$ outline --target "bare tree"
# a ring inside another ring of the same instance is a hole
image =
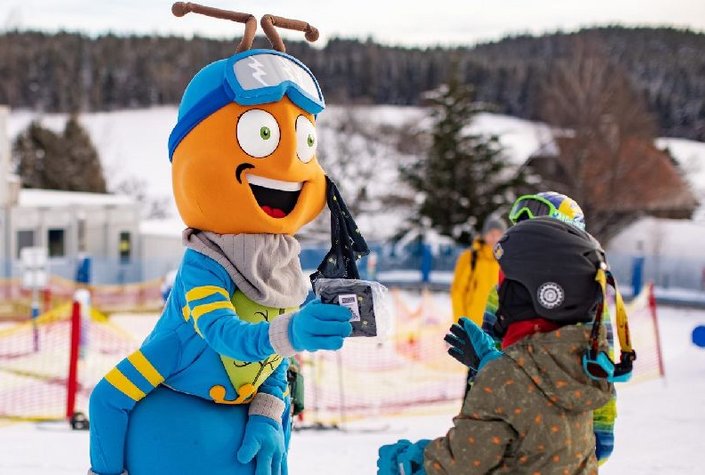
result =
[[[556,61],[548,80],[542,87],[541,115],[544,120],[555,126],[554,141],[556,148],[553,163],[538,163],[540,173],[545,179],[545,185],[572,196],[585,211],[590,232],[605,242],[619,229],[642,213],[650,211],[649,203],[665,192],[655,187],[645,190],[649,183],[659,179],[658,172],[673,164],[663,164],[667,157],[653,146],[656,125],[643,100],[633,89],[625,73],[616,65],[607,60],[597,44],[577,41],[573,53],[569,58]]]
[[[382,238],[391,234],[388,229],[382,230],[369,223],[373,220],[377,222],[384,221],[383,217],[391,213],[397,204],[395,197],[400,187],[396,180],[399,161],[404,157],[397,147],[401,131],[396,126],[369,121],[370,108],[365,106],[349,106],[331,112],[317,124],[319,139],[318,159],[326,172],[337,185],[350,211],[360,225],[363,232],[370,239]],[[310,239],[329,239],[329,213],[324,213],[316,221],[302,231],[301,236]]]
[[[147,191],[148,187],[147,181],[134,175],[132,175],[117,184],[111,191],[117,194],[121,194],[131,196],[140,205],[142,217],[146,219],[164,219],[170,217],[170,197],[166,196],[162,196],[158,197],[149,195]]]

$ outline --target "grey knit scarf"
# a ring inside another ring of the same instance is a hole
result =
[[[278,308],[297,307],[304,301],[308,292],[308,284],[302,270],[299,258],[300,245],[293,236],[277,234],[246,234],[224,235],[187,228],[183,233],[183,242],[185,246],[213,259],[225,268],[237,288],[253,301],[265,306]]]

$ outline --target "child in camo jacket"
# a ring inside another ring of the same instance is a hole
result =
[[[604,265],[604,254],[595,240],[581,230],[552,218],[537,218],[514,225],[501,239],[495,251],[504,276],[499,288],[498,322],[503,335],[501,352],[496,349],[492,338],[469,320],[463,322],[478,360],[479,372],[453,427],[444,437],[416,442],[402,441],[380,448],[379,475],[512,473],[517,474],[597,474],[592,411],[606,404],[613,396],[613,385],[603,380],[592,380],[583,369],[581,359],[590,341],[591,325],[603,294],[596,278]],[[608,350],[602,331],[601,347]]]

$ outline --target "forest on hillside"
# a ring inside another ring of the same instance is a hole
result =
[[[556,33],[539,36],[517,36],[466,48],[406,48],[380,45],[370,40],[331,39],[324,47],[312,47],[302,42],[287,41],[288,51],[309,66],[318,78],[328,103],[419,105],[423,93],[447,81],[451,71],[456,71],[462,80],[475,86],[477,100],[493,105],[494,111],[531,119],[542,119],[541,96],[554,65],[571,57],[577,43],[587,44],[624,71],[637,92],[644,97],[649,109],[656,117],[660,135],[682,137],[705,141],[705,34],[667,28],[639,28],[606,27],[587,29],[574,33]],[[17,31],[0,33],[0,102],[16,108],[66,112],[109,110],[178,103],[188,81],[204,64],[233,54],[235,41],[200,38],[108,35],[93,37],[72,33],[46,33]],[[255,46],[268,47],[264,39],[258,38]]]

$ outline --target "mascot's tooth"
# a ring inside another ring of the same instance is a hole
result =
[[[301,190],[304,182],[291,182],[272,179],[251,174],[247,174],[247,180],[250,184],[266,188],[292,192]]]

